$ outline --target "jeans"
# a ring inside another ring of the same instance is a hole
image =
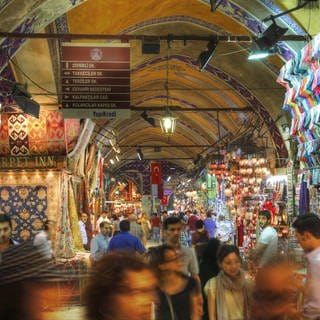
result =
[[[153,227],[152,230],[152,237],[153,241],[159,243],[160,241],[160,228],[158,227]]]

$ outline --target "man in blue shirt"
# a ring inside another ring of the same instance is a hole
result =
[[[94,262],[95,262],[101,259],[107,252],[108,247],[109,243],[109,237],[111,229],[111,225],[107,222],[103,221],[99,225],[100,232],[91,240],[91,255]]]
[[[126,251],[130,253],[134,253],[136,252],[142,254],[144,253],[146,249],[140,240],[140,239],[133,235],[129,233],[130,227],[130,222],[127,220],[122,220],[120,223],[120,232],[111,239],[108,248],[108,252],[111,251]]]
[[[203,222],[204,222],[205,230],[208,231],[210,239],[215,237],[215,232],[217,228],[216,223],[212,218],[212,216],[211,212],[208,211],[206,215],[206,220],[205,218]]]

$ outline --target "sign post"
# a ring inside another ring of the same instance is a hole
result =
[[[86,118],[97,119],[130,118],[130,45],[126,43],[108,44],[104,44],[62,43],[62,113],[65,118]]]

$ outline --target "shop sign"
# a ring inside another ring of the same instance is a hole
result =
[[[96,119],[103,118],[117,118],[130,117],[129,109],[122,112],[117,112],[107,109],[123,109],[130,108],[130,44],[126,43],[95,44],[91,43],[86,44],[80,43],[62,43],[62,105],[63,113],[66,117],[81,118],[92,118]]]
[[[57,157],[53,156],[14,156],[8,157],[0,157],[0,169],[14,169],[21,168],[19,169],[38,168],[55,168],[57,167],[58,161]]]
[[[287,188],[287,214],[292,217],[294,214],[294,205],[295,207],[294,200],[294,193],[294,167],[292,164],[288,164],[287,169],[287,179],[288,183]]]
[[[62,114],[64,118],[71,118],[78,119],[76,118],[95,119],[115,119],[113,118],[122,119],[127,119],[131,117],[131,112],[130,110],[116,109],[81,109],[83,108],[75,109],[68,109],[64,108],[66,109],[62,109]]]

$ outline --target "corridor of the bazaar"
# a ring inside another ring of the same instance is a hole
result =
[[[0,320],[320,320],[320,37],[319,0],[58,0],[0,0]]]

